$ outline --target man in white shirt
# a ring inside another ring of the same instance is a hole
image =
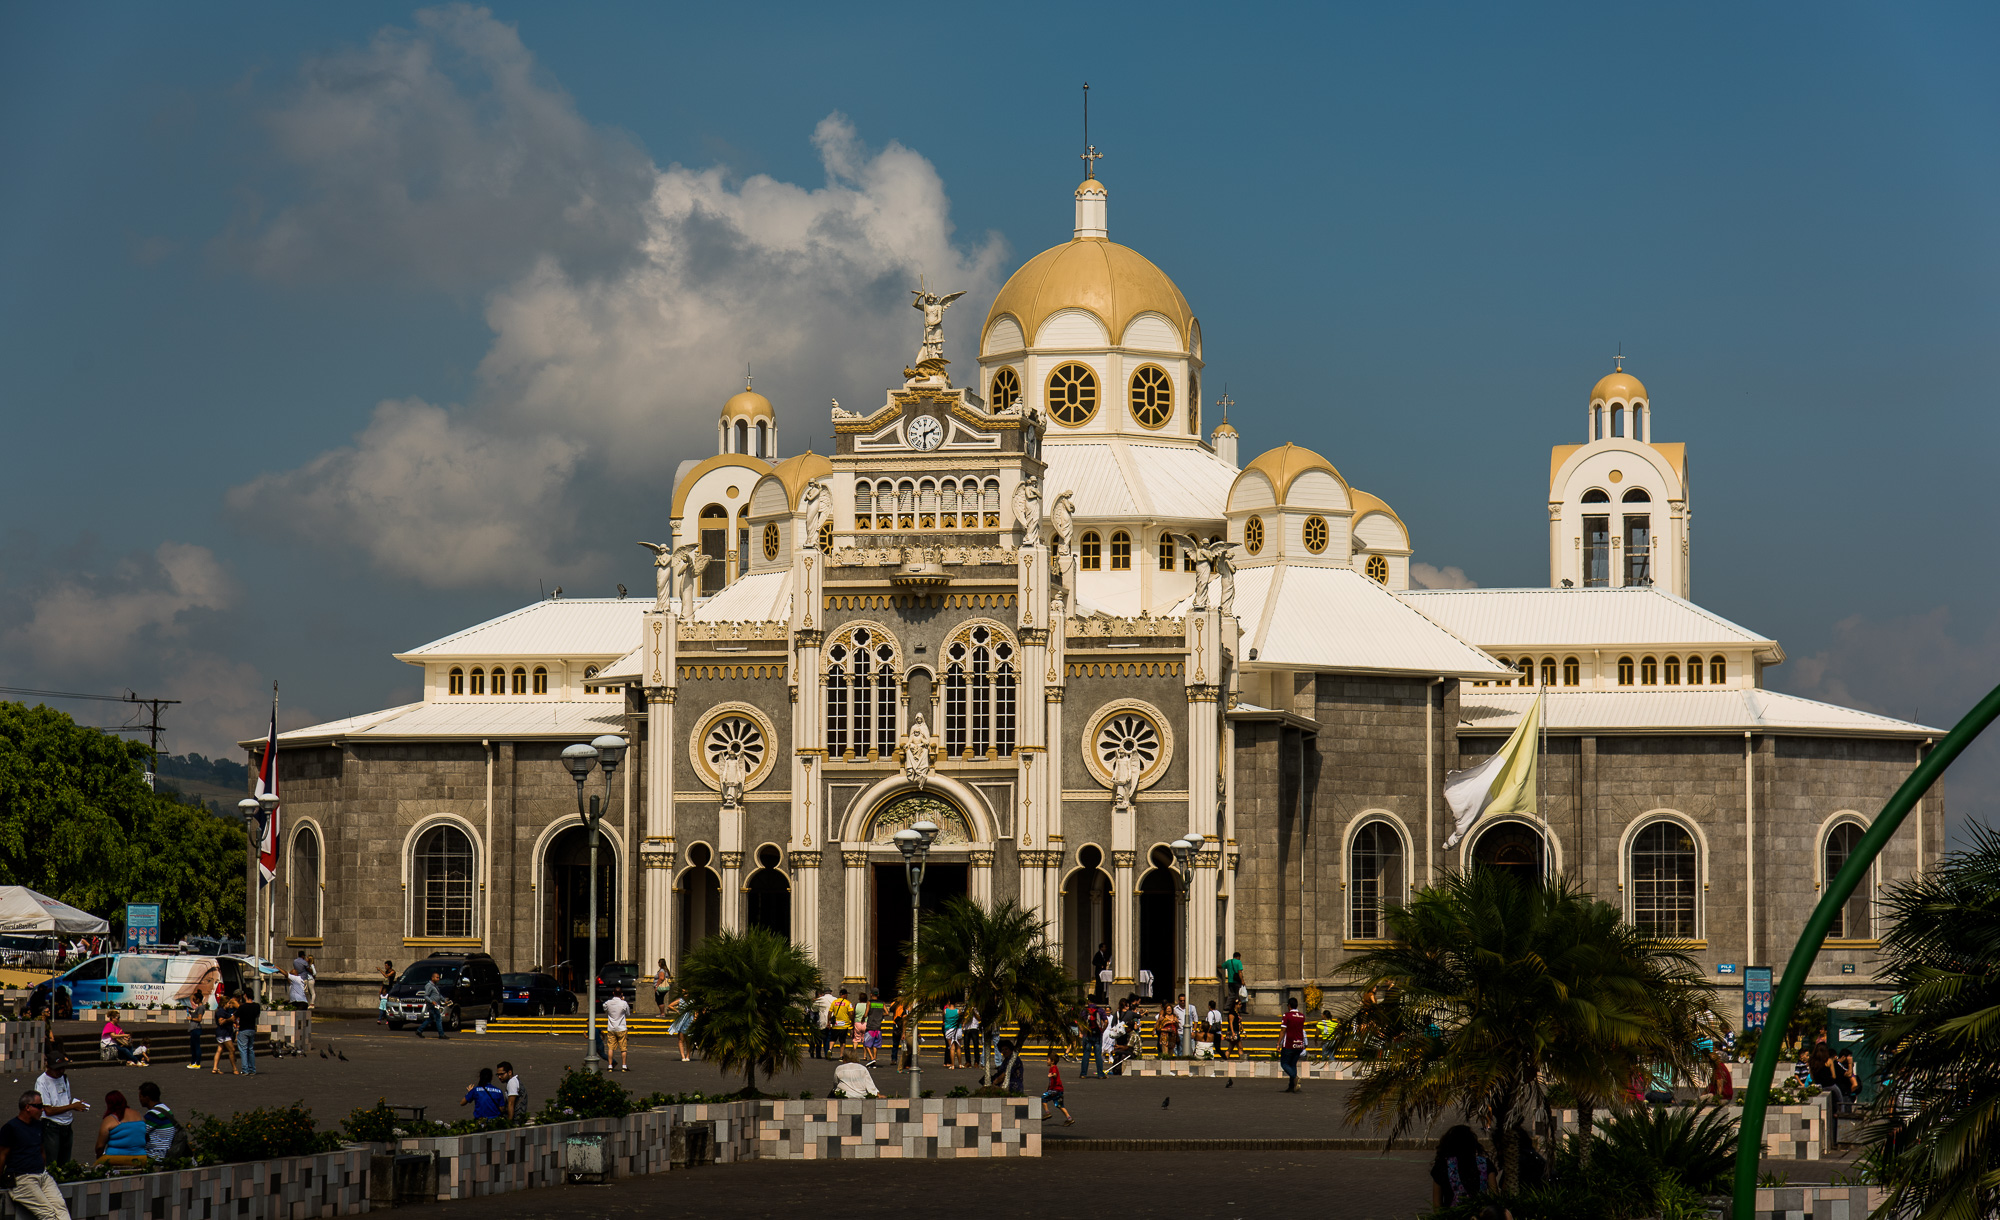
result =
[[[862,1098],[880,1095],[866,1066],[856,1060],[855,1052],[851,1048],[842,1051],[839,1065],[835,1071],[835,1085],[838,1095],[845,1098]]]
[[[830,988],[823,987],[813,1006],[813,1029],[810,1042],[810,1055],[814,1058],[826,1058],[828,1054],[828,1029],[831,1009],[836,1000]]]
[[[496,1066],[496,1076],[503,1083],[506,1117],[511,1122],[518,1122],[523,1116],[523,1092],[521,1079],[509,1061],[500,1061]]]
[[[73,1100],[71,1080],[67,1076],[65,1062],[60,1057],[49,1064],[45,1072],[36,1080],[35,1087],[43,1102],[44,1152],[47,1165],[60,1165],[73,1159],[73,1120],[77,1111],[90,1109],[88,1103]]]
[[[1177,997],[1174,1009],[1179,1031],[1180,1045],[1179,1051],[1184,1056],[1191,1056],[1198,1013],[1196,1008],[1184,994]]]
[[[627,1022],[631,1008],[630,1004],[624,997],[621,989],[614,989],[611,998],[604,1003],[603,1008],[606,1018],[606,1034],[611,1071],[623,1070],[629,1072],[629,1059]]]

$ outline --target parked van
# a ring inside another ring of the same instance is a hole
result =
[[[211,995],[218,984],[227,992],[233,992],[267,972],[260,964],[245,958],[148,954],[109,954],[89,958],[53,980],[58,1010],[81,1011],[103,1004],[144,1007],[150,1004],[176,1008],[198,985],[205,995]]]

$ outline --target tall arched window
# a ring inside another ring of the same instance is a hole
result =
[[[1603,439],[1604,435],[1603,412],[1603,407],[1592,407],[1593,439]]]
[[[748,503],[739,508],[737,516],[737,559],[735,575],[740,576],[748,573],[751,561],[751,534],[748,518]]]
[[[453,667],[448,673],[448,694],[455,696],[462,695],[464,691],[464,685],[465,677],[463,669],[459,667]]]
[[[484,668],[475,667],[471,672],[470,693],[475,696],[483,696],[486,692],[486,680]]]
[[[1366,563],[1366,574],[1371,578],[1382,584],[1386,584],[1389,578],[1390,572],[1389,565],[1386,557],[1379,555],[1370,555]]]
[[[1665,659],[1663,665],[1663,684],[1668,685],[1679,685],[1681,668],[1679,656],[1669,655]]]
[[[1709,683],[1713,685],[1720,685],[1725,683],[1727,674],[1727,667],[1725,657],[1719,654],[1711,657],[1709,664]]]
[[[1640,684],[1650,686],[1658,684],[1658,665],[1655,657],[1649,655],[1642,658],[1640,664]]]
[[[945,749],[948,756],[969,758],[986,755],[1010,757],[1014,754],[1017,713],[1017,685],[1011,641],[985,626],[979,625],[955,638],[945,651]]]
[[[1517,663],[1516,667],[1520,674],[1519,684],[1524,687],[1532,687],[1535,683],[1535,665],[1533,657],[1521,657]]]
[[[1870,886],[1865,883],[1858,886],[1848,900],[1836,914],[1827,934],[1829,940],[1864,940],[1872,937],[1869,896]],[[1851,821],[1843,821],[1834,825],[1828,832],[1823,849],[1822,887],[1830,884],[1858,848],[1864,833],[1863,826]]]
[[[1404,901],[1404,870],[1401,838],[1390,824],[1376,819],[1362,826],[1355,834],[1349,850],[1348,877],[1349,937],[1358,940],[1378,940],[1387,936],[1383,916],[1387,905]]]
[[[548,672],[545,667],[537,666],[533,672],[532,693],[539,695],[548,695]]]
[[[1577,657],[1572,656],[1564,658],[1563,665],[1563,685],[1569,687],[1580,686],[1580,663]]]
[[[1260,553],[1264,544],[1264,524],[1260,516],[1251,516],[1245,523],[1244,547],[1247,552],[1253,555]]]
[[[1541,663],[1541,685],[1546,686],[1555,686],[1557,682],[1556,660],[1552,657],[1544,657]]]
[[[1094,531],[1088,531],[1082,535],[1080,565],[1083,570],[1099,570],[1101,566],[1101,537]]]
[[[833,757],[851,751],[855,758],[866,758],[872,750],[880,758],[895,751],[898,738],[898,698],[897,651],[892,641],[871,628],[859,627],[837,637],[827,652],[828,668],[825,684],[827,750]]]
[[[1698,654],[1687,657],[1686,670],[1686,680],[1688,685],[1701,685],[1703,681],[1703,660]]]
[[[1126,531],[1118,530],[1112,535],[1110,541],[1110,570],[1130,570],[1132,565],[1131,554],[1131,537]]]
[[[1177,553],[1177,547],[1170,532],[1164,532],[1159,536],[1158,549],[1158,568],[1162,571],[1173,571],[1176,565]]]
[[[412,927],[415,935],[428,938],[469,938],[474,935],[475,860],[470,838],[456,826],[446,824],[433,827],[419,836],[411,861]]]
[[[764,458],[768,457],[767,434],[767,423],[760,420],[755,426],[755,457]]]
[[[1697,937],[1697,852],[1693,836],[1677,822],[1662,820],[1646,825],[1631,842],[1630,861],[1633,924],[1645,934],[1668,939],[1693,939]]]
[[[1612,428],[1611,433],[1613,437],[1623,437],[1625,433],[1625,406],[1617,405],[1611,409]]]
[[[1021,383],[1018,375],[1013,368],[1002,366],[993,376],[988,397],[988,409],[995,412],[1006,409],[1021,395]]]
[[[511,681],[511,693],[515,695],[525,695],[528,691],[528,676],[524,667],[517,666],[512,670]]]
[[[709,561],[702,573],[700,591],[704,596],[719,592],[727,582],[726,562],[728,549],[729,515],[725,507],[718,504],[710,504],[701,510],[699,521],[700,549]]]
[[[748,426],[747,421],[739,420],[735,424],[735,451],[740,454],[749,454]]]
[[[286,881],[290,906],[290,936],[298,938],[321,938],[321,853],[318,835],[311,826],[301,826],[293,837],[289,874]]]
[[[1631,686],[1634,682],[1634,665],[1633,658],[1629,656],[1621,656],[1617,663],[1617,680],[1619,686]]]

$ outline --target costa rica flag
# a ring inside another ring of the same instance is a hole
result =
[[[259,815],[259,862],[260,884],[268,885],[275,879],[278,863],[279,821],[280,808],[275,805]],[[267,793],[274,797],[278,795],[279,787],[277,763],[276,700],[274,695],[270,724],[253,795],[261,800]]]

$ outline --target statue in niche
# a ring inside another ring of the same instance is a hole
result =
[[[1110,758],[1114,810],[1129,811],[1133,810],[1143,766],[1139,753],[1129,744],[1121,744]]]
[[[717,771],[723,808],[727,810],[740,810],[748,771],[745,758],[740,748],[732,748],[717,761]]]
[[[933,769],[930,737],[926,720],[920,712],[916,717],[902,742],[904,771],[907,779],[917,785],[920,789],[924,788]]]

